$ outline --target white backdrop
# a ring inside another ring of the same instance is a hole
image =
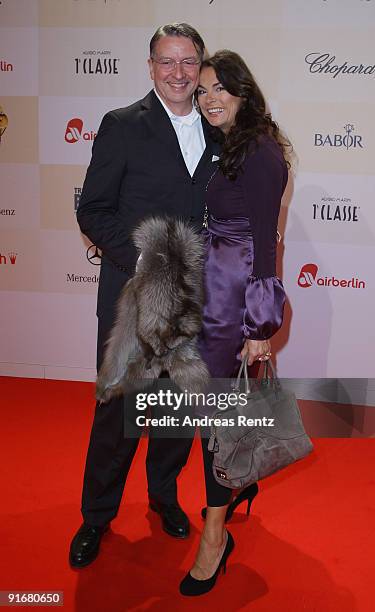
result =
[[[95,374],[97,259],[90,263],[86,255],[90,243],[79,233],[75,213],[95,133],[105,112],[142,98],[152,86],[147,69],[148,41],[158,25],[174,21],[188,21],[200,31],[210,52],[225,47],[241,53],[256,76],[277,121],[292,140],[298,161],[284,198],[281,219],[280,270],[288,296],[285,324],[274,340],[281,377],[374,377],[373,350],[375,340],[374,311],[375,155],[375,0],[171,0],[1,0],[0,5],[0,102],[3,125],[7,125],[0,142],[0,300],[0,374],[7,375],[92,380]]]

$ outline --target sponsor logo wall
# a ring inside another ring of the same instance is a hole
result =
[[[375,343],[375,332],[371,306],[375,300],[372,264],[375,253],[375,56],[372,48],[375,35],[375,0],[236,0],[235,6],[228,0],[48,0],[0,0],[0,288],[2,303],[1,330],[9,342],[0,344],[0,362],[8,364],[4,371],[22,375],[43,366],[45,375],[87,379],[94,376],[95,301],[102,255],[78,230],[76,214],[92,146],[103,115],[110,109],[125,106],[144,96],[152,86],[147,69],[148,41],[158,25],[173,21],[189,21],[202,33],[210,52],[226,46],[242,54],[263,89],[269,108],[294,145],[294,168],[283,202],[279,228],[282,235],[280,271],[288,294],[285,325],[274,340],[280,376],[290,377],[375,376],[370,347]],[[13,362],[20,357],[26,322],[19,326],[20,309],[14,307],[16,295],[34,306],[24,311],[29,337],[25,369]],[[55,328],[52,336],[40,327],[40,313]],[[88,352],[72,350],[78,339]]]

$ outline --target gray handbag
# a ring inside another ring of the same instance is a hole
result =
[[[249,381],[245,357],[242,362],[238,375],[233,386],[234,393],[241,394],[241,383],[245,383],[245,405],[224,410],[217,410],[214,415],[216,425],[212,426],[208,449],[214,453],[213,472],[216,481],[228,488],[242,488],[268,476],[304,457],[312,451],[313,446],[304,429],[296,398],[292,392],[283,389],[271,361],[264,362],[263,378]],[[217,423],[224,420],[231,425],[222,426]]]

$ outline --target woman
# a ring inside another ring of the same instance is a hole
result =
[[[276,276],[276,257],[277,225],[282,195],[287,182],[288,170],[285,154],[288,145],[279,132],[278,127],[266,111],[264,98],[251,73],[240,56],[224,49],[203,62],[196,96],[201,111],[222,141],[222,152],[217,170],[211,178],[207,187],[207,208],[208,226],[204,233],[207,247],[205,270],[206,296],[200,345],[201,353],[213,378],[231,378],[238,370],[241,358],[247,355],[249,365],[258,360],[268,360],[271,354],[270,338],[281,327],[285,297],[282,282]],[[224,526],[238,503],[248,499],[248,509],[259,488],[255,482],[230,503],[232,491],[217,483],[212,472],[213,454],[207,449],[208,437],[202,437],[207,499],[206,520],[194,566],[181,583],[180,590],[183,595],[200,595],[212,589],[221,568],[225,569],[226,561],[234,546],[233,538]]]

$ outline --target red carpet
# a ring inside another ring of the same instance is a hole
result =
[[[202,525],[199,510],[204,501],[203,476],[199,444],[195,442],[188,465],[180,479],[180,501],[192,520],[192,536],[186,541],[174,540],[161,531],[158,517],[148,511],[144,465],[145,439],[141,444],[129,477],[120,514],[104,538],[100,556],[92,565],[81,571],[72,571],[66,561],[70,539],[81,522],[79,509],[82,474],[93,409],[93,385],[82,383],[4,378],[0,381],[1,397],[1,500],[0,539],[1,547],[0,590],[63,590],[65,611],[101,612],[181,610],[325,612],[369,611],[374,609],[373,599],[375,531],[375,445],[373,439],[316,439],[314,455],[263,482],[248,521],[242,511],[237,512],[229,527],[237,545],[229,561],[226,576],[221,577],[212,592],[198,599],[183,598],[178,592],[179,581],[191,565]]]

